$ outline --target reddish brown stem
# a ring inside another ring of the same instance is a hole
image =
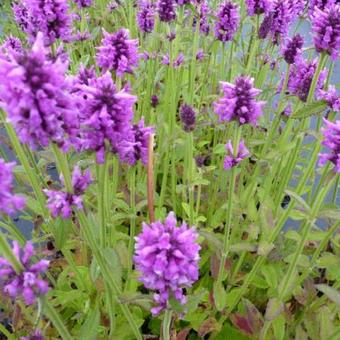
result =
[[[154,145],[154,134],[150,134],[148,142],[148,155],[147,176],[147,194],[148,206],[150,223],[154,222],[155,218],[154,211],[154,186],[153,175],[154,171],[153,167],[154,149],[153,151]]]

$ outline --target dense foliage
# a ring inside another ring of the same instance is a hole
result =
[[[1,339],[248,339],[340,339],[340,221],[339,200],[340,146],[339,95],[340,5],[338,1],[252,0],[115,0],[110,2],[105,0],[1,0],[0,45],[0,332]]]

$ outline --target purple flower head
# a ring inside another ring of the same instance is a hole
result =
[[[322,99],[326,101],[331,110],[335,112],[340,112],[340,94],[336,92],[335,86],[330,86],[328,90],[329,91],[319,90],[318,97],[318,99]]]
[[[184,63],[184,57],[183,53],[180,52],[175,60],[174,59],[173,66],[174,68],[178,68],[180,66]]]
[[[25,200],[23,197],[13,194],[13,179],[14,181],[13,170],[15,163],[13,162],[9,163],[5,163],[5,162],[1,157],[0,160],[0,213],[4,213],[9,215],[13,214],[16,210],[20,210],[24,208],[25,204]]]
[[[190,105],[184,104],[183,104],[180,109],[180,118],[183,125],[183,129],[187,132],[193,131],[195,129],[196,119],[196,114],[194,110]]]
[[[249,152],[245,145],[243,140],[240,141],[237,152],[234,153],[234,149],[232,145],[231,140],[229,140],[225,147],[226,147],[227,155],[224,160],[224,169],[228,170],[235,166],[236,166],[241,163],[243,159],[247,158],[249,156]]]
[[[167,34],[167,38],[169,41],[173,41],[176,37],[176,32],[174,31],[172,32],[171,32]]]
[[[300,58],[296,63],[292,65],[289,76],[288,84],[287,88],[290,93],[298,97],[301,101],[305,102],[307,100],[313,77],[317,68],[317,58],[309,62],[304,60],[305,59]],[[323,70],[321,73],[316,86],[316,92],[322,88],[327,74],[327,70]]]
[[[293,20],[302,15],[307,4],[307,0],[287,0],[290,12]]]
[[[270,12],[264,18],[259,28],[258,35],[259,38],[261,39],[265,39],[268,35],[272,27],[273,21],[273,14],[274,13]]]
[[[154,131],[153,127],[144,127],[144,119],[142,118],[139,123],[132,126],[132,130],[125,140],[120,143],[118,147],[118,153],[122,161],[134,166],[138,160],[141,160],[142,164],[147,165],[148,161],[148,141],[149,137]]]
[[[238,11],[238,6],[229,1],[225,1],[225,2],[221,4],[216,15],[217,19],[215,25],[215,37],[219,40],[223,42],[229,41],[233,39],[233,37],[236,32],[238,28],[240,19]]]
[[[9,296],[14,299],[23,296],[26,305],[30,305],[34,304],[38,296],[46,294],[49,290],[48,283],[41,278],[41,275],[47,271],[49,265],[49,261],[43,259],[35,263],[34,262],[33,258],[35,254],[33,246],[29,241],[21,251],[18,241],[13,241],[13,246],[12,251],[19,263],[22,265],[23,269],[20,273],[16,273],[10,262],[4,258],[0,257],[0,285],[2,288],[4,294]]]
[[[0,104],[7,113],[9,122],[12,123],[22,143],[27,143],[33,148],[40,146],[46,147],[51,142],[57,143],[60,147],[67,148],[71,143],[72,139],[78,130],[78,114],[72,99],[68,91],[69,85],[65,78],[65,74],[68,65],[60,59],[53,61],[48,59],[46,51],[43,45],[42,35],[39,34],[35,43],[30,51],[26,51],[21,54],[14,53],[9,60],[0,59]]]
[[[67,192],[63,191],[49,190],[45,189],[44,192],[48,198],[47,205],[51,213],[52,217],[56,218],[56,217],[60,216],[64,219],[70,218],[72,213],[72,207],[76,207],[78,209],[83,209],[82,200],[82,196],[87,188],[92,182],[91,172],[87,170],[82,174],[79,167],[77,165],[74,169],[72,176],[72,193]],[[62,177],[60,182],[64,183],[64,179]]]
[[[28,36],[30,41],[33,42],[36,38],[39,31],[43,33],[45,45],[50,45],[54,43],[56,39],[60,39],[64,41],[68,41],[71,34],[71,19],[68,13],[69,8],[66,0],[21,0],[21,2],[13,5],[14,17],[21,28]]]
[[[162,58],[162,64],[165,65],[170,65],[170,58],[169,54],[165,54]]]
[[[92,3],[92,0],[74,0],[74,1],[77,5],[79,9],[89,7],[91,7]]]
[[[339,55],[340,47],[340,4],[327,7],[322,11],[315,7],[312,18],[312,30],[314,33],[314,44],[317,52],[324,52],[330,55],[333,60],[337,59]]]
[[[81,122],[80,141],[82,150],[91,150],[97,152],[97,163],[103,163],[107,144],[109,144],[110,151],[116,152],[119,144],[131,131],[131,123],[133,116],[133,107],[138,98],[130,94],[124,89],[117,91],[116,86],[113,82],[110,73],[109,72],[97,78],[90,78],[87,85],[77,85],[81,107]]]
[[[303,38],[298,34],[296,34],[292,39],[288,39],[288,41],[283,51],[283,56],[285,61],[289,64],[294,64],[296,60],[296,59],[301,53],[301,49],[303,45]]]
[[[330,7],[340,1],[336,0],[310,0],[309,5],[309,15],[312,16],[315,9],[318,8],[318,9],[323,11],[325,9]]]
[[[183,5],[191,3],[191,0],[175,0],[178,5],[183,6]]]
[[[126,73],[133,73],[133,67],[138,66],[138,39],[129,39],[129,31],[126,29],[121,29],[115,33],[111,34],[107,33],[105,30],[103,31],[104,37],[102,40],[102,45],[97,48],[96,60],[98,65],[105,70],[115,70],[116,74],[121,77]]]
[[[196,60],[200,60],[199,61],[203,60],[205,55],[203,50],[201,49],[199,49],[196,54]]]
[[[271,9],[272,5],[272,1],[270,0],[246,0],[246,4],[249,17],[250,16],[259,15],[264,13],[267,14]]]
[[[176,19],[176,5],[174,0],[158,0],[158,5],[157,5],[159,17],[160,21],[166,22],[170,22]]]
[[[40,330],[38,329],[36,329],[32,334],[26,337],[27,336],[23,337],[20,337],[20,340],[44,340],[45,338],[42,334]]]
[[[158,96],[156,95],[152,95],[151,98],[151,105],[154,109],[155,108],[158,106],[159,102]]]
[[[177,221],[173,212],[170,212],[165,220],[164,224],[159,221],[149,224],[143,223],[143,230],[136,238],[135,252],[134,261],[137,269],[141,275],[140,280],[146,288],[157,291],[153,298],[158,305],[150,310],[154,314],[158,314],[163,310],[167,308],[169,300],[172,297],[182,304],[186,304],[186,298],[183,293],[183,287],[191,287],[194,282],[198,279],[199,273],[198,263],[200,258],[199,255],[200,246],[196,243],[198,235],[194,228],[190,228],[183,222],[181,226],[177,228]]]
[[[210,26],[208,22],[208,16],[210,12],[209,6],[207,4],[206,0],[202,0],[200,4],[199,3],[199,8],[198,12],[199,14],[198,16],[193,18],[193,26],[196,27],[197,22],[199,22],[200,32],[207,35],[210,31]]]
[[[139,3],[139,9],[137,13],[137,20],[138,26],[141,31],[145,33],[150,33],[153,31],[155,22],[155,10],[154,5],[151,1],[144,0]]]
[[[340,173],[340,120],[338,120],[334,123],[324,119],[323,120],[326,126],[321,129],[324,137],[322,144],[330,150],[330,153],[323,153],[319,154],[319,163],[321,166],[325,165],[327,161],[331,162],[335,165],[334,170],[336,173]]]
[[[265,102],[261,101],[255,101],[255,97],[262,92],[261,91],[253,87],[253,79],[247,77],[241,76],[235,79],[235,85],[227,82],[220,82],[224,96],[214,103],[215,114],[218,114],[220,122],[235,120],[241,125],[249,123],[256,127],[258,117],[262,115],[262,108]]]
[[[4,54],[12,54],[16,52],[17,53],[23,53],[23,48],[20,40],[17,38],[13,36],[10,36],[6,38],[3,43],[0,47],[0,52],[1,54],[1,50]]]

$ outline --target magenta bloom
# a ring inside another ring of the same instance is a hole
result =
[[[0,59],[0,105],[7,113],[8,119],[13,125],[22,143],[27,143],[33,148],[40,146],[48,146],[50,142],[57,143],[60,147],[67,148],[78,130],[78,115],[74,105],[74,102],[68,92],[69,85],[65,78],[65,74],[68,64],[59,59],[53,61],[48,58],[47,52],[43,45],[42,36],[40,33],[31,51],[26,51],[21,54],[16,53],[12,54],[10,60]]]
[[[183,5],[191,3],[191,0],[175,0],[178,5],[183,6]]]
[[[1,53],[1,52],[5,54],[10,55],[16,52],[19,53],[23,53],[23,48],[20,40],[17,38],[13,36],[8,36],[0,47],[0,55]]]
[[[328,91],[320,90],[319,91],[318,95],[318,99],[322,99],[326,101],[331,110],[335,112],[340,112],[340,94],[336,92],[335,86],[329,86],[329,87]]]
[[[70,218],[72,213],[72,208],[75,207],[78,209],[83,209],[82,200],[82,196],[87,188],[92,182],[91,172],[87,170],[82,174],[79,167],[77,165],[74,169],[72,177],[72,182],[73,192],[71,193],[63,191],[49,190],[45,189],[44,192],[48,198],[47,205],[51,213],[52,217],[56,218],[56,217],[60,216],[64,219]],[[62,184],[65,181],[61,178]]]
[[[133,125],[131,130],[129,134],[121,142],[118,147],[118,153],[122,161],[132,165],[136,164],[138,160],[141,160],[142,164],[147,165],[148,161],[148,141],[149,137],[154,131],[153,127],[144,127],[144,118],[142,118],[138,124]]]
[[[270,0],[246,0],[246,4],[249,17],[250,16],[259,15],[264,13],[267,14],[271,9],[272,5],[272,1]]]
[[[249,152],[245,145],[243,140],[241,140],[238,146],[238,149],[235,155],[234,152],[234,148],[233,148],[231,140],[229,140],[225,147],[226,147],[227,155],[224,160],[224,169],[228,170],[235,166],[236,166],[241,163],[243,159],[247,158],[249,156]]]
[[[0,284],[4,293],[14,299],[20,296],[24,298],[26,305],[30,305],[34,304],[38,296],[46,294],[49,290],[48,283],[41,278],[41,275],[47,271],[49,265],[49,261],[44,259],[34,263],[32,258],[35,254],[33,246],[30,242],[27,242],[25,248],[21,250],[18,242],[13,240],[13,252],[18,261],[22,264],[23,268],[22,272],[16,273],[10,262],[7,259],[0,257]]]
[[[149,224],[143,223],[143,231],[136,239],[134,262],[141,275],[140,280],[146,288],[157,291],[153,298],[158,305],[151,310],[152,314],[157,314],[168,307],[169,299],[173,297],[182,304],[186,304],[186,298],[183,293],[183,287],[191,287],[194,282],[198,279],[199,273],[198,263],[200,258],[199,255],[200,246],[196,243],[198,235],[194,228],[190,228],[183,222],[181,226],[177,228],[177,221],[173,212],[170,212],[165,220],[164,224],[159,221]]]
[[[146,0],[144,0],[139,3],[139,9],[137,13],[137,20],[138,26],[141,31],[145,33],[150,33],[153,31],[155,22],[155,10],[154,5],[153,3]]]
[[[117,91],[116,86],[113,82],[110,73],[107,73],[102,76],[97,78],[90,78],[86,80],[88,84],[81,85],[77,85],[75,89],[78,89],[80,110],[81,114],[81,123],[80,138],[81,150],[91,150],[97,152],[97,163],[103,163],[106,149],[106,144],[112,152],[118,152],[120,143],[131,133],[131,123],[133,116],[133,107],[138,98],[130,94],[124,89]]]
[[[92,5],[92,0],[74,0],[74,1],[77,5],[79,9],[89,7]]]
[[[176,5],[174,0],[158,0],[158,5],[157,5],[159,17],[160,21],[166,22],[170,22],[176,19]]]
[[[309,3],[309,15],[312,16],[315,9],[316,8],[323,11],[325,9],[330,7],[338,2],[338,0],[310,0]]]
[[[40,330],[38,329],[36,329],[31,335],[23,337],[20,337],[20,340],[44,340],[45,338],[42,334]]]
[[[307,0],[287,0],[289,7],[289,9],[293,19],[294,19],[300,16],[303,12],[307,4]]]
[[[330,150],[330,153],[323,153],[319,154],[319,163],[321,166],[325,165],[328,160],[334,164],[334,170],[336,173],[340,173],[340,120],[338,120],[334,123],[324,119],[323,120],[326,125],[325,128],[322,128],[322,132],[324,137],[322,144]]]
[[[288,39],[288,41],[283,51],[283,56],[285,61],[289,64],[294,64],[297,58],[298,57],[299,57],[301,53],[301,49],[303,45],[303,38],[298,34],[296,34],[292,39]]]
[[[25,204],[25,200],[23,197],[13,194],[13,179],[14,181],[13,170],[15,163],[13,162],[9,163],[5,163],[5,161],[0,157],[0,213],[4,213],[9,215],[13,214],[16,210],[20,210],[24,208]]]
[[[230,1],[226,1],[221,4],[216,15],[217,19],[215,25],[215,37],[219,40],[223,42],[229,41],[233,39],[233,37],[236,32],[238,28],[240,19],[238,11],[238,6]]]
[[[235,85],[227,82],[220,82],[222,91],[224,95],[216,102],[214,104],[215,113],[218,114],[220,122],[235,120],[241,125],[249,123],[256,126],[258,117],[262,115],[262,108],[265,102],[261,101],[255,101],[255,97],[261,93],[261,91],[253,87],[253,79],[247,77],[241,76],[235,79]]]
[[[56,39],[60,39],[64,41],[68,41],[71,35],[71,19],[68,13],[69,8],[66,0],[21,0],[21,2],[13,5],[14,16],[21,29],[29,36],[29,40],[33,42],[37,36],[38,32],[42,32],[45,45],[50,45],[54,43]]]
[[[129,31],[126,29],[121,29],[115,33],[110,34],[103,30],[104,37],[102,40],[102,45],[97,48],[96,60],[98,65],[105,70],[114,70],[119,77],[121,77],[126,73],[132,73],[134,67],[138,66],[138,39],[129,39]]]
[[[313,77],[317,68],[317,58],[309,62],[301,58],[296,63],[291,66],[289,77],[288,84],[287,88],[290,93],[298,97],[300,100],[305,102],[307,100],[309,92]],[[316,88],[316,93],[323,87],[327,72],[326,70],[323,70],[320,75]]]
[[[322,11],[315,7],[312,17],[312,29],[314,33],[314,42],[317,52],[324,52],[330,55],[334,61],[339,56],[340,44],[340,4],[327,7]]]

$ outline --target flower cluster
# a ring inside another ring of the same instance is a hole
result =
[[[234,35],[238,28],[240,19],[237,5],[229,1],[225,1],[225,2],[221,4],[218,10],[217,15],[217,20],[215,24],[215,37],[220,41],[224,42],[232,40]]]
[[[23,197],[13,194],[13,169],[16,163],[12,162],[7,164],[1,157],[0,160],[0,213],[13,214],[16,210],[20,210],[24,208],[25,204],[25,200]]]
[[[146,0],[142,0],[139,4],[139,9],[137,13],[137,20],[138,26],[141,31],[145,33],[150,33],[153,31],[155,22],[155,12],[154,5],[153,3]]]
[[[292,65],[289,76],[288,84],[287,88],[290,93],[298,97],[302,101],[306,102],[315,72],[317,68],[317,58],[309,62],[301,58],[296,63]],[[320,75],[316,87],[316,91],[322,89],[327,73],[326,70],[323,70]]]
[[[325,165],[328,160],[334,164],[334,170],[336,173],[340,173],[340,120],[338,120],[334,123],[327,120],[323,118],[326,127],[322,129],[323,137],[324,135],[324,141],[321,143],[330,150],[330,153],[321,153],[319,156],[319,163],[321,166]]]
[[[296,34],[292,39],[288,39],[288,41],[284,49],[283,54],[284,60],[289,64],[293,64],[296,62],[297,58],[301,53],[301,49],[303,45],[303,38],[298,34]]]
[[[334,61],[339,56],[340,44],[340,4],[327,7],[322,11],[315,7],[312,18],[312,29],[314,33],[314,41],[315,47],[317,52],[324,52],[330,55]]]
[[[46,294],[49,290],[48,283],[41,278],[41,275],[47,271],[49,265],[49,261],[44,259],[34,263],[32,258],[35,254],[33,246],[30,242],[27,243],[22,251],[17,241],[13,241],[13,253],[22,267],[22,271],[18,274],[7,259],[0,257],[0,284],[4,294],[8,295],[12,298],[23,297],[26,305],[30,305],[34,304],[38,296]]]
[[[176,19],[176,5],[174,0],[158,0],[158,13],[160,21],[166,22],[170,22]]]
[[[183,125],[184,130],[187,132],[193,131],[195,127],[196,119],[196,114],[193,108],[190,106],[186,104],[184,104],[181,106],[180,113],[180,118]]]
[[[54,43],[56,39],[60,39],[64,41],[69,41],[71,34],[71,19],[68,13],[68,7],[67,0],[22,0],[22,1],[13,5],[14,16],[17,22],[22,29],[28,36],[31,42],[35,40],[38,32],[42,32],[44,37],[44,42],[46,45],[50,45]]]
[[[105,70],[114,70],[119,77],[121,77],[126,73],[132,73],[134,67],[138,66],[138,39],[129,39],[129,31],[126,29],[121,29],[115,33],[110,34],[104,30],[103,33],[104,37],[102,40],[102,45],[97,48],[96,60],[98,65]]]
[[[65,78],[65,74],[68,64],[60,59],[53,61],[48,58],[47,50],[43,47],[43,39],[41,34],[39,34],[31,51],[26,51],[22,53],[12,53],[10,60],[0,58],[0,104],[8,115],[8,119],[13,125],[22,143],[27,143],[33,148],[40,146],[46,147],[51,142],[57,143],[60,147],[67,148],[70,144],[78,129],[78,119],[77,110],[75,110],[74,103],[68,91],[69,85]]]
[[[74,0],[74,1],[80,9],[83,8],[90,7],[92,4],[92,0]]]
[[[17,38],[13,36],[10,36],[6,38],[3,43],[0,47],[0,54],[1,56],[1,52],[9,56],[10,55],[14,53],[14,52],[21,53],[23,52],[23,48],[20,40]]]
[[[338,0],[310,0],[309,5],[309,15],[312,16],[314,11],[316,8],[323,11],[324,9],[328,8],[336,3],[337,3]]]
[[[89,170],[85,171],[83,175],[77,165],[74,169],[72,176],[72,184],[73,192],[71,193],[62,191],[50,190],[45,189],[44,192],[48,198],[47,205],[51,213],[52,217],[57,218],[55,217],[60,216],[64,219],[70,218],[72,213],[72,207],[76,207],[78,210],[83,208],[82,201],[82,196],[87,188],[92,182],[91,174]],[[62,183],[64,181],[62,177],[61,179]]]
[[[244,141],[242,139],[239,144],[237,150],[234,154],[234,148],[233,148],[231,140],[229,140],[225,147],[226,147],[227,155],[224,160],[224,169],[228,170],[229,169],[236,166],[240,163],[241,163],[243,159],[247,158],[249,156],[249,152],[245,145]]]
[[[321,99],[325,100],[332,111],[337,112],[339,112],[340,110],[340,94],[338,93],[337,92],[335,87],[334,85],[329,87],[328,91],[320,90],[319,90],[318,94],[318,98]]]
[[[253,79],[242,76],[235,79],[235,85],[227,82],[220,82],[224,96],[214,103],[215,113],[219,115],[219,119],[221,122],[235,120],[241,125],[249,123],[256,126],[258,117],[262,114],[262,108],[265,102],[261,101],[255,101],[255,97],[262,92],[261,91],[253,87]]]
[[[199,5],[198,16],[195,16],[193,19],[193,25],[195,28],[198,22],[199,24],[200,32],[206,34],[208,34],[210,30],[210,26],[208,22],[208,16],[210,12],[209,8],[207,4],[206,0],[202,0],[200,4]]]
[[[165,220],[164,224],[159,221],[149,224],[143,223],[143,231],[136,239],[134,262],[137,270],[141,273],[140,281],[144,284],[146,288],[158,291],[154,296],[154,300],[158,305],[151,310],[153,314],[157,314],[168,307],[169,299],[174,298],[182,304],[186,304],[186,298],[183,293],[183,287],[189,287],[198,279],[199,271],[198,267],[200,246],[196,242],[198,235],[194,228],[190,228],[184,223],[179,227],[177,227],[177,221],[173,212],[170,212]]]
[[[271,9],[272,4],[271,0],[246,0],[247,11],[249,16],[259,15],[264,13],[267,14]]]

